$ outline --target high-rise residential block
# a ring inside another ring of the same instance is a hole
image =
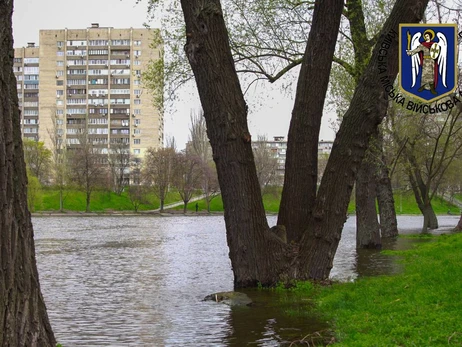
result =
[[[148,147],[161,147],[163,140],[163,116],[153,102],[152,92],[143,85],[142,74],[146,69],[151,60],[159,59],[162,52],[160,48],[151,48],[153,29],[119,29],[92,24],[89,28],[81,29],[41,30],[39,47],[30,46],[26,48],[15,49],[15,62],[14,67],[18,81],[18,95],[21,103],[22,119],[22,129],[24,136],[37,138],[51,149],[51,141],[60,141],[66,148],[76,148],[84,133],[102,154],[107,153],[114,144],[125,144],[132,154],[142,156]]]

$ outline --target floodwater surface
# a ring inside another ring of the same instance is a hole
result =
[[[207,295],[215,292],[233,290],[233,276],[227,248],[223,216],[180,216],[170,217],[138,216],[132,217],[33,217],[38,265],[42,291],[56,338],[64,347],[81,346],[279,346],[301,338],[310,333],[325,329],[327,325],[309,313],[309,298],[268,291],[249,290],[245,292],[256,302],[253,306],[236,308],[201,300]],[[355,220],[353,216],[346,223],[331,275],[333,279],[348,281],[362,275],[373,275],[400,271],[400,266],[393,257],[383,255],[376,251],[355,252]],[[399,217],[400,232],[418,232],[422,221],[417,217]],[[414,240],[401,238],[385,246],[389,249],[403,249],[411,247]],[[457,224],[458,217],[438,218],[443,231]],[[270,225],[274,225],[277,217],[269,216]],[[303,315],[293,313],[303,311]]]

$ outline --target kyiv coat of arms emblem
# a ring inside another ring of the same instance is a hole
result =
[[[400,24],[400,60],[399,80],[401,90],[424,102],[429,103],[453,92],[457,86],[457,26],[454,24]]]

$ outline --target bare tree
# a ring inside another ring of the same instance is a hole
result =
[[[168,193],[170,184],[172,183],[172,171],[175,151],[171,146],[166,148],[161,148],[157,149],[149,148],[146,153],[143,161],[142,176],[145,183],[153,188],[155,195],[160,199],[160,211],[163,212],[164,208],[164,203]]]
[[[173,171],[173,184],[178,191],[184,203],[184,213],[186,213],[188,203],[198,189],[201,183],[201,160],[196,156],[187,152],[177,153],[174,160]]]
[[[119,196],[123,191],[125,186],[129,185],[129,173],[132,160],[128,143],[118,142],[111,145],[109,149],[108,162],[111,174],[113,191]]]
[[[69,156],[70,162],[70,176],[78,186],[84,190],[86,195],[86,206],[85,211],[90,212],[91,195],[96,188],[102,186],[107,176],[107,154],[103,153],[102,149],[96,147],[88,133],[84,128],[77,138],[79,144],[72,148],[67,149],[72,151]]]
[[[277,171],[278,167],[278,160],[268,145],[267,137],[263,135],[257,135],[257,141],[252,144],[253,151],[257,174],[258,180],[261,188],[262,196],[268,193],[270,187],[273,186],[279,185],[283,182]]]
[[[207,130],[205,120],[202,109],[198,114],[192,112],[190,116],[191,121],[190,130],[188,151],[199,158],[201,171],[201,185],[202,191],[205,196],[207,211],[210,212],[210,204],[213,198],[219,195],[220,193],[215,165],[212,160],[212,150],[207,135]]]
[[[402,147],[405,169],[418,206],[424,217],[422,232],[432,229],[438,228],[438,221],[431,203],[448,169],[462,151],[462,111],[460,107],[454,107],[448,112],[436,114],[417,114],[407,115],[397,110],[391,117],[394,138],[397,144]]]
[[[0,74],[1,78],[0,91],[0,229],[0,346],[35,346],[51,347],[56,345],[56,341],[50,325],[45,304],[41,292],[36,262],[33,227],[31,221],[31,216],[27,206],[27,183],[26,168],[20,130],[20,114],[18,104],[16,81],[13,72],[13,57],[14,57],[12,27],[13,1],[0,1]]]
[[[53,128],[48,130],[48,134],[50,138],[51,142],[52,163],[51,166],[52,170],[53,182],[54,186],[58,188],[59,192],[59,211],[62,212],[64,211],[64,202],[67,195],[66,192],[68,185],[67,179],[69,176],[68,168],[67,153],[65,145],[62,138],[62,129],[55,114],[53,122]]]

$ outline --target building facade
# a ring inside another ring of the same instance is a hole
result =
[[[118,29],[110,27],[101,27],[96,23],[85,29],[40,30],[39,48],[30,43],[26,48],[15,49],[14,68],[18,83],[18,94],[22,117],[21,121],[23,136],[43,141],[49,149],[55,138],[68,148],[77,147],[84,133],[103,155],[108,152],[113,144],[125,144],[132,154],[141,157],[148,148],[163,146],[163,116],[154,105],[151,92],[143,87],[142,76],[151,60],[159,59],[162,51],[159,47],[155,49],[150,47],[154,31],[150,29]]]
[[[278,165],[277,170],[278,175],[283,176],[285,172],[285,164],[287,148],[287,142],[284,136],[274,136],[272,140],[267,140],[266,145],[271,151],[274,157],[277,158]],[[318,155],[324,154],[329,155],[332,149],[333,141],[326,141],[322,140],[318,142]]]

